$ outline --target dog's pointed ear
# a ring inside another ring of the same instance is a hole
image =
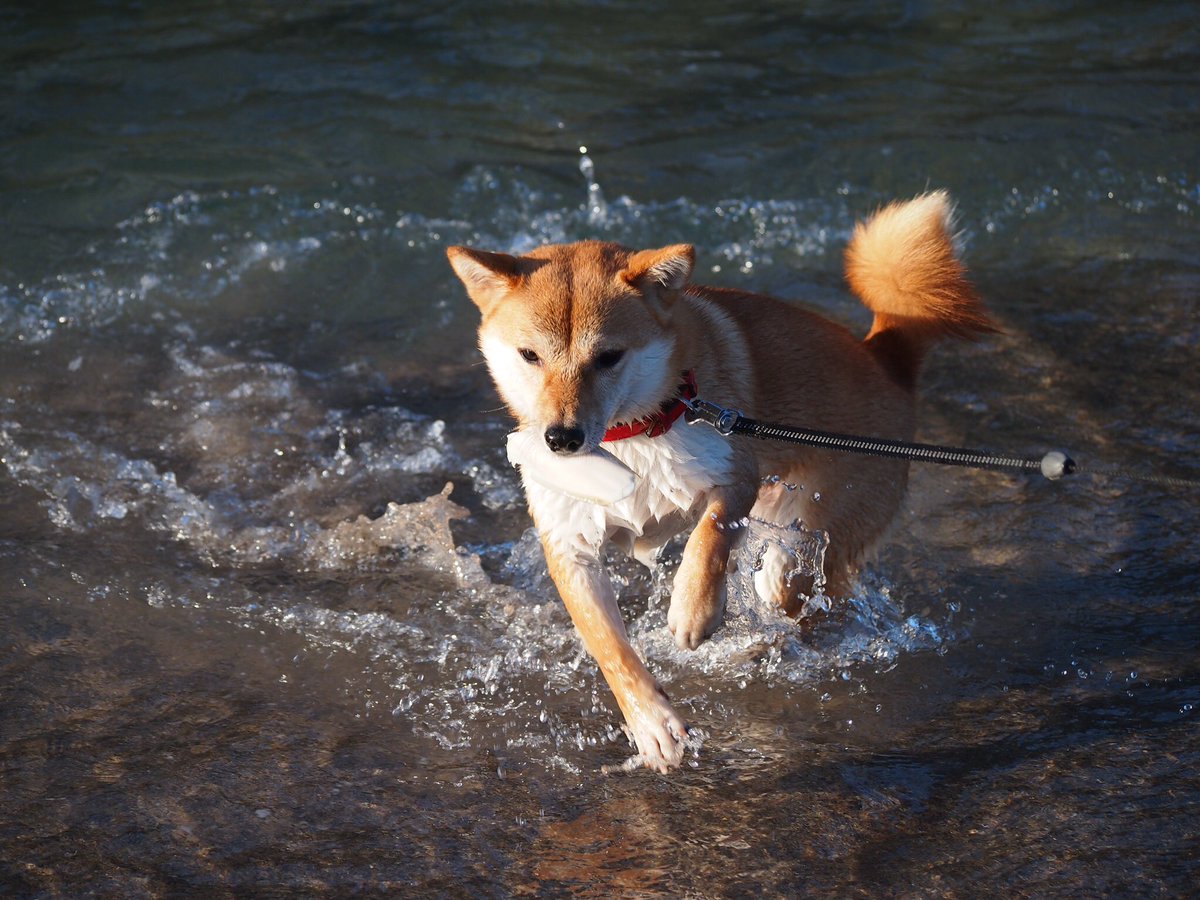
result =
[[[470,298],[484,314],[522,278],[519,260],[512,255],[476,250],[462,246],[447,247],[447,257],[453,269],[464,285]]]
[[[648,296],[655,296],[665,308],[670,306],[679,292],[683,290],[691,276],[696,255],[693,246],[688,244],[678,244],[655,250],[644,250],[633,254],[629,259],[626,267],[621,273],[621,278],[627,283],[641,290]]]

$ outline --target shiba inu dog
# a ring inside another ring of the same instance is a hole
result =
[[[825,564],[830,595],[848,592],[855,569],[895,515],[906,487],[907,463],[721,435],[709,426],[676,423],[685,398],[696,394],[759,420],[799,424],[827,431],[906,440],[913,438],[917,373],[929,345],[946,336],[969,338],[995,329],[954,250],[949,196],[937,191],[881,210],[867,223],[858,225],[845,253],[848,285],[874,315],[873,327],[861,341],[844,327],[779,299],[690,283],[695,255],[690,244],[638,251],[598,241],[544,246],[522,257],[450,246],[448,260],[482,315],[478,341],[499,392],[525,434],[533,433],[556,458],[608,452],[633,472],[631,493],[605,506],[553,488],[523,472],[528,505],[542,542],[550,573],[585,645],[617,699],[644,766],[664,772],[681,763],[686,726],[629,642],[603,561],[602,546],[614,540],[648,565],[670,537],[691,526],[672,590],[667,623],[679,647],[695,649],[720,623],[725,601],[726,571],[740,521],[751,515],[782,526],[798,520],[829,535]],[[757,593],[795,614],[812,582],[788,578],[784,562],[769,557],[754,579]]]

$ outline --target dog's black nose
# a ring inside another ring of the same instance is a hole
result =
[[[576,427],[552,426],[545,431],[545,440],[550,449],[555,453],[570,454],[579,450],[583,445],[585,437],[583,430]]]

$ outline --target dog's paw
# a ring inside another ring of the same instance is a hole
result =
[[[665,775],[682,763],[688,731],[688,727],[661,693],[654,701],[641,706],[636,715],[630,717],[627,726],[638,753],[633,759],[635,765],[640,765]]]
[[[668,627],[678,647],[694,651],[702,642],[713,634],[722,621],[726,598],[725,584],[723,580],[714,585],[703,585],[701,590],[697,590],[686,580],[676,579],[667,617]]]
[[[695,650],[715,631],[721,620],[723,610],[719,607],[713,612],[698,612],[695,607],[686,607],[682,604],[672,603],[668,611],[668,628],[674,639],[676,644],[680,649]]]

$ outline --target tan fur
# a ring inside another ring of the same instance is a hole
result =
[[[947,194],[936,192],[883,209],[867,225],[859,225],[845,254],[849,285],[875,315],[871,332],[861,341],[840,325],[780,300],[733,290],[688,284],[695,252],[687,244],[637,252],[601,241],[545,246],[521,258],[452,246],[448,259],[482,313],[480,341],[499,390],[523,428],[579,428],[585,452],[599,445],[608,426],[649,414],[674,393],[683,370],[694,370],[701,396],[760,420],[901,440],[913,437],[915,380],[928,345],[942,336],[966,337],[994,330],[954,251]],[[831,537],[826,562],[830,593],[844,595],[863,556],[886,528],[902,501],[907,477],[906,463],[739,438],[718,446],[709,436],[705,452],[713,470],[698,498],[677,510],[679,525],[695,522],[673,585],[667,623],[680,646],[694,648],[719,625],[724,605],[726,569],[737,522],[750,514],[784,525],[798,519]],[[646,765],[664,771],[681,760],[683,724],[629,644],[599,553],[580,532],[598,514],[532,488],[525,483],[552,576],[581,635],[614,692]],[[602,536],[613,537],[618,521],[637,520],[628,541],[643,559],[675,522],[647,509],[625,509]],[[677,435],[639,437],[605,447],[655,477],[646,457],[683,452]],[[772,601],[794,613],[805,584],[756,580]],[[597,362],[611,349],[626,352],[621,365],[609,370]],[[780,475],[783,484],[762,486],[767,475]]]

